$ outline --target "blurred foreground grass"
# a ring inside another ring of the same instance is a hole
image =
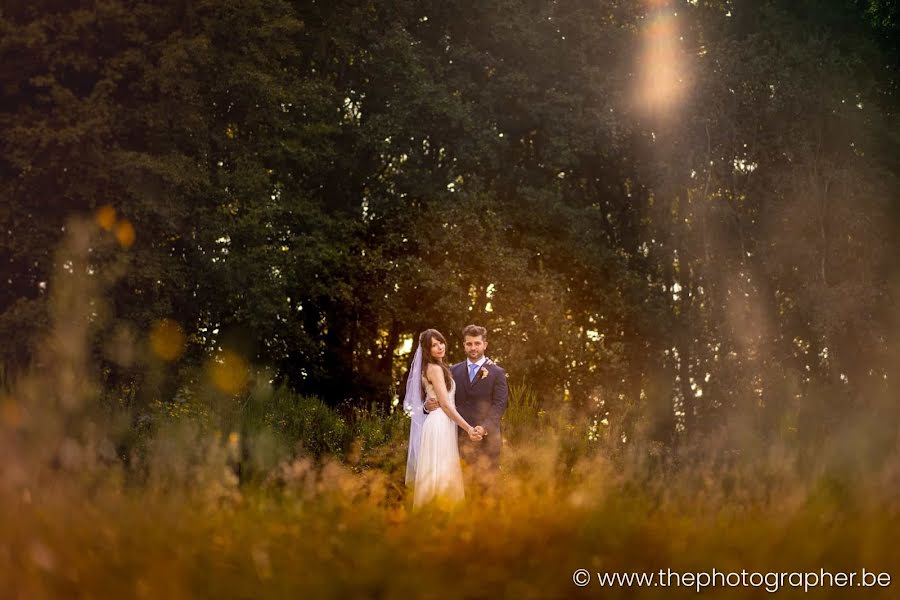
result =
[[[596,572],[811,572],[898,572],[900,553],[895,541],[900,535],[900,460],[882,441],[896,439],[889,422],[872,417],[847,427],[844,434],[815,449],[774,437],[732,436],[672,447],[638,439],[622,445],[620,433],[565,409],[541,410],[525,385],[513,385],[503,460],[503,477],[492,495],[470,492],[465,504],[450,515],[437,510],[412,513],[403,480],[408,422],[402,412],[355,408],[340,411],[282,388],[261,387],[236,399],[184,389],[175,400],[153,404],[147,425],[139,425],[110,398],[67,410],[54,392],[55,378],[41,373],[1,398],[0,425],[0,597],[27,600],[48,598],[590,598],[687,598],[698,594],[692,587],[576,587],[571,580],[575,568]],[[812,597],[896,598],[897,583],[885,588],[820,587],[809,592]],[[706,597],[756,598],[770,595],[765,587],[721,588],[703,590]],[[784,598],[806,595],[801,589],[785,587],[776,593]]]
[[[803,476],[792,461],[774,452],[756,463],[717,469],[708,461],[673,471],[627,457],[614,463],[601,452],[584,453],[572,462],[568,445],[549,429],[536,438],[505,450],[504,477],[495,495],[471,497],[456,513],[411,512],[402,487],[402,460],[374,466],[304,453],[276,465],[265,478],[242,485],[235,474],[235,438],[184,432],[148,453],[144,479],[131,481],[121,466],[84,461],[41,468],[4,479],[0,500],[0,587],[7,598],[571,598],[674,598],[695,596],[693,588],[575,588],[570,577],[576,568],[607,572],[708,571],[888,571],[900,564],[900,551],[895,542],[900,531],[895,472],[889,467],[856,476],[817,468]],[[705,589],[705,597],[762,598],[765,588]],[[897,597],[895,583],[889,588],[851,590],[866,597]],[[851,589],[819,588],[812,597],[844,598]],[[385,452],[406,455],[400,434],[383,446]],[[781,597],[797,597],[803,590],[782,589]]]

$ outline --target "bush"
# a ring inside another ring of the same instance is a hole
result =
[[[353,439],[353,433],[344,418],[318,398],[298,395],[289,389],[286,385],[281,385],[262,407],[263,422],[283,441],[293,448],[299,448],[317,458],[327,454],[340,458],[345,457]],[[249,405],[259,411],[258,401],[249,401]]]

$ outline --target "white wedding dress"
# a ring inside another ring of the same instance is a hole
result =
[[[434,500],[438,500],[440,504],[449,507],[457,504],[464,499],[463,479],[459,455],[457,435],[457,425],[442,408],[429,413],[423,424],[421,442],[416,468],[413,509],[419,508]],[[427,397],[436,397],[435,388],[423,377]],[[451,404],[455,404],[456,383],[452,379],[448,397]]]

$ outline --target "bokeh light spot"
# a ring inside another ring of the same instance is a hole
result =
[[[136,235],[135,230],[130,221],[126,220],[122,220],[115,226],[115,235],[120,245],[124,248],[130,248],[134,243]]]
[[[208,371],[212,381],[215,387],[224,392],[231,394],[241,391],[248,381],[247,365],[243,358],[237,354],[231,351],[225,351],[214,358],[209,364]]]
[[[150,333],[150,342],[153,352],[159,357],[167,361],[172,361],[180,357],[184,350],[185,342],[185,336],[180,326],[174,321],[170,319],[165,319],[155,322]]]
[[[116,210],[110,205],[105,205],[96,210],[95,217],[95,221],[99,227],[107,231],[111,231],[116,223]]]

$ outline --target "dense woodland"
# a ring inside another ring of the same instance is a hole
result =
[[[410,338],[428,326],[445,331],[458,358],[459,330],[469,322],[484,324],[491,331],[489,354],[548,408],[561,403],[614,427],[623,442],[639,437],[673,445],[748,423],[759,435],[802,440],[831,435],[848,419],[882,420],[898,385],[897,232],[900,224],[900,5],[890,0],[739,0],[516,2],[234,0],[3,1],[0,16],[0,372],[7,383],[30,369],[54,369],[42,356],[42,341],[62,315],[52,300],[97,292],[106,304],[86,316],[91,353],[86,363],[104,390],[140,413],[153,401],[170,402],[212,358],[228,352],[249,369],[334,406],[390,405],[401,391]],[[81,216],[101,224],[82,260],[69,260],[64,242]],[[147,335],[161,327],[185,336],[183,345],[162,358],[147,349]]]

